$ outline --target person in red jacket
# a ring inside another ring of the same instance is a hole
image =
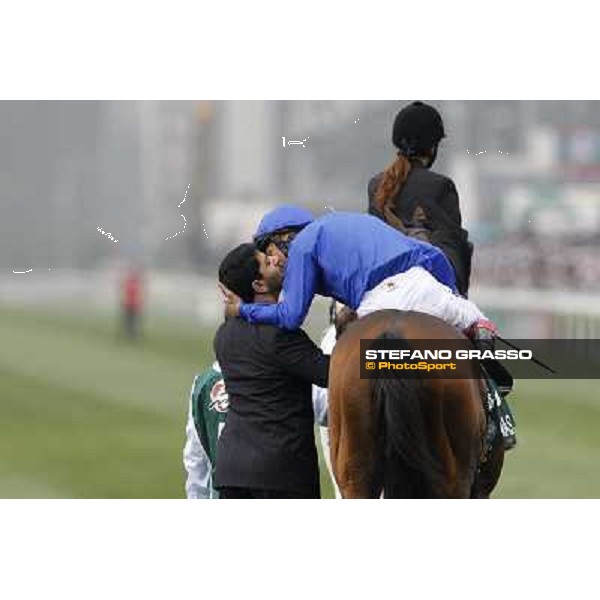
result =
[[[123,325],[126,337],[130,339],[135,339],[139,336],[141,315],[143,308],[143,285],[141,273],[137,269],[133,269],[128,272],[123,281],[122,288],[122,303]]]

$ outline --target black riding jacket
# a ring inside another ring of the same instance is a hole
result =
[[[405,183],[394,199],[392,211],[404,224],[409,235],[413,235],[442,249],[454,267],[458,291],[465,296],[468,291],[473,247],[468,238],[468,232],[463,228],[456,187],[451,179],[428,169],[418,164],[414,164]],[[374,201],[375,194],[383,173],[379,173],[370,180],[368,185],[369,213],[378,217],[385,221],[385,217],[376,209]]]

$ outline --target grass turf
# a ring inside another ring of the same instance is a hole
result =
[[[204,369],[212,360],[212,332],[170,321],[152,320],[145,324],[145,335],[139,343],[131,343],[119,337],[116,319],[98,316],[58,314],[2,307],[0,317],[0,498],[183,498],[184,473],[181,460],[189,388],[194,374]],[[600,381],[526,381],[520,380],[510,401],[518,424],[519,446],[506,457],[505,471],[494,496],[508,498],[549,498],[600,497],[600,435]],[[322,461],[321,477],[323,497],[332,497],[332,488]]]

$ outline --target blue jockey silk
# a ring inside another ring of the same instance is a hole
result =
[[[277,304],[241,304],[240,315],[249,322],[272,324],[281,328],[293,330],[301,326],[307,314],[315,294],[333,298],[354,310],[358,308],[365,294],[386,278],[406,271],[414,267],[421,267],[429,272],[440,282],[456,293],[456,284],[453,268],[441,250],[427,243],[406,236],[377,218],[366,214],[336,212],[324,216],[312,222],[299,232],[291,244],[285,274],[282,294]]]

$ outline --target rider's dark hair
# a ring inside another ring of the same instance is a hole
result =
[[[220,265],[218,274],[220,282],[241,298],[243,302],[249,303],[253,302],[255,293],[252,285],[255,280],[260,279],[259,264],[255,256],[256,249],[253,243],[245,243],[237,247],[227,254]]]

